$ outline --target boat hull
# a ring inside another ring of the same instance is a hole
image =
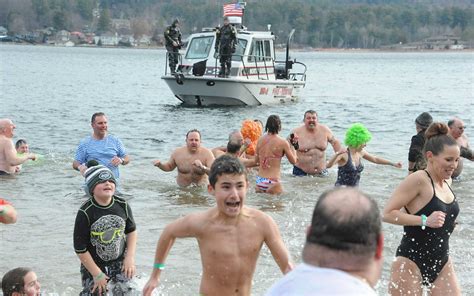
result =
[[[228,78],[187,76],[182,75],[178,76],[165,75],[161,77],[168,85],[175,96],[186,105],[197,106],[253,106],[291,102],[297,101],[301,90],[305,85],[305,81],[299,81],[277,80],[273,81],[263,80],[252,80],[232,77]]]

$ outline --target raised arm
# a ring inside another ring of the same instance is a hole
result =
[[[295,164],[297,163],[297,156],[296,151],[293,146],[293,145],[290,144],[289,141],[284,140],[284,151],[287,158],[290,163],[294,165]]]
[[[175,155],[176,151],[174,152],[173,152],[170,158],[167,163],[163,163],[159,160],[156,160],[153,162],[154,166],[155,166],[164,171],[167,172],[174,170],[177,166],[175,160]]]
[[[165,227],[161,235],[157,244],[154,261],[154,267],[151,276],[143,290],[143,296],[151,296],[154,289],[158,286],[161,272],[164,268],[165,261],[176,239],[177,238],[190,237],[194,237],[197,235],[196,228],[198,214],[192,214],[176,220]]]
[[[329,168],[331,168],[336,162],[338,165],[342,165],[343,161],[344,163],[348,160],[344,160],[346,159],[345,153],[348,151],[346,150],[342,150],[337,152],[327,161],[326,167]]]
[[[342,147],[339,141],[336,139],[331,130],[329,130],[328,137],[328,141],[331,145],[332,146],[335,153],[336,153],[342,149]]]
[[[364,149],[362,152],[362,157],[367,160],[371,162],[376,164],[389,165],[399,168],[403,167],[402,166],[402,163],[400,162],[395,163],[380,157],[372,155],[366,151]]]
[[[17,156],[17,153],[13,144],[14,143],[8,142],[5,146],[4,144],[4,149],[6,161],[10,166],[16,166],[22,164],[28,160],[30,159],[35,161],[36,157],[34,154],[30,153],[26,153],[22,156]]]
[[[271,217],[267,215],[262,213],[262,218],[264,221],[263,226],[264,224],[263,230],[265,231],[264,236],[264,240],[269,249],[270,250],[275,261],[284,275],[293,269],[293,265],[290,261],[289,253],[281,237],[278,227],[274,221]]]
[[[392,224],[410,226],[422,226],[422,220],[421,216],[410,214],[401,209],[406,206],[421,194],[422,194],[427,181],[421,177],[422,172],[417,172],[406,177],[395,190],[390,198],[387,202],[383,211],[383,221]],[[426,226],[433,228],[441,227],[444,223],[444,213],[440,211],[434,211],[428,218],[427,216]]]

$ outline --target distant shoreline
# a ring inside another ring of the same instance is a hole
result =
[[[408,53],[412,53],[416,52],[423,53],[436,53],[457,52],[461,53],[466,52],[474,52],[474,48],[458,49],[438,49],[434,50],[426,49],[381,49],[383,48],[375,49],[353,48],[301,48],[295,47],[290,49],[295,52],[324,52],[339,53],[367,52]],[[17,45],[23,46],[28,45],[34,46],[55,47],[65,48],[69,47],[74,48],[94,48],[101,49],[99,48],[109,49],[113,48],[120,49],[136,49],[159,50],[166,50],[165,46],[129,46],[131,47],[123,46],[107,46],[87,45],[67,46],[63,45],[43,44],[35,44],[24,42],[20,43],[10,42],[0,42],[0,46],[4,45],[8,46]],[[283,48],[278,48],[274,50],[277,52],[283,52],[286,50]]]

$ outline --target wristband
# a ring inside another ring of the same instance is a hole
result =
[[[105,277],[105,274],[102,272],[100,272],[95,278],[94,276],[94,280],[95,282],[99,281]]]
[[[426,227],[427,221],[427,216],[423,214],[421,215],[422,223],[421,228],[423,231]]]
[[[154,266],[155,269],[164,270],[165,268],[165,264],[163,263],[155,263]]]

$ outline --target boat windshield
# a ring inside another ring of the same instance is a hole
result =
[[[232,58],[233,61],[239,61],[239,63],[242,59],[242,55],[243,57],[247,44],[247,40],[243,39],[237,39],[236,51],[233,53]],[[217,59],[219,58],[219,53],[217,52],[214,53],[214,58]]]
[[[204,36],[202,37],[196,37],[191,40],[189,45],[188,46],[188,50],[186,54],[186,59],[204,59],[208,57],[211,48],[213,43],[214,36]]]

